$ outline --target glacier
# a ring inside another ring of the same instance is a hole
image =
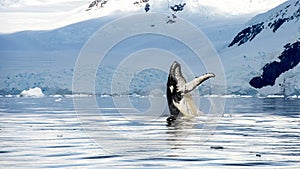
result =
[[[60,13],[61,17],[66,17],[66,21],[60,21],[55,23],[52,19],[60,16],[52,17],[50,26],[38,24],[39,18],[22,26],[30,29],[14,27],[7,23],[7,28],[0,33],[0,55],[1,61],[0,72],[0,95],[16,95],[30,88],[39,87],[45,95],[72,95],[72,81],[75,63],[81,49],[89,38],[100,28],[114,20],[129,14],[145,13],[144,6],[130,6],[131,1],[119,4],[110,0],[103,8],[85,11],[89,4],[77,0],[71,7],[71,1],[64,0],[63,5],[52,3],[39,3],[32,5],[28,2],[24,5],[24,1],[16,1],[16,5],[0,3],[0,10],[7,16],[15,18],[16,14],[9,14],[9,11],[28,10],[29,16],[33,15],[31,11],[33,6],[43,5],[41,9],[53,5],[52,11],[67,10]],[[222,7],[223,2],[209,1],[196,2],[187,0],[183,11],[175,15],[189,21],[202,30],[212,42],[219,54],[225,69],[227,81],[227,92],[220,94],[249,95],[267,95],[271,94],[300,95],[299,76],[299,65],[294,66],[280,75],[273,86],[265,86],[257,89],[250,84],[251,79],[262,76],[265,65],[276,62],[288,43],[296,43],[300,28],[298,20],[294,17],[297,7],[291,5],[287,8],[289,4],[296,3],[297,1],[257,1],[253,0],[251,6],[248,1],[243,1],[242,9],[232,11],[238,7],[233,5]],[[194,55],[179,42],[171,41],[165,37],[155,36],[136,37],[118,45],[107,55],[108,59],[99,67],[95,76],[96,85],[95,90],[98,95],[148,95],[153,90],[158,89],[164,91],[167,77],[167,73],[159,70],[149,69],[136,73],[127,90],[121,93],[112,93],[111,86],[111,81],[118,65],[125,56],[133,52],[149,48],[157,48],[170,51],[183,58],[193,71],[195,75],[200,75],[206,72],[205,65],[195,64]],[[151,8],[149,12],[162,12],[167,4],[162,1],[149,1]],[[199,94],[204,95],[219,94],[221,93],[211,93],[210,85],[205,85],[199,88]],[[280,11],[286,11],[282,18],[291,18],[281,20],[273,17]],[[246,33],[248,28],[254,33],[247,36],[240,36]],[[123,79],[132,77],[132,75],[124,73]],[[278,23],[276,27],[270,25],[271,20]],[[241,38],[237,38],[235,44],[233,39],[238,33]],[[19,14],[16,22],[22,18]],[[55,15],[51,13],[45,17]],[[44,15],[39,16],[44,20]],[[123,8],[121,4],[126,4]],[[246,9],[247,5],[251,7]],[[273,9],[276,5],[280,5]]]

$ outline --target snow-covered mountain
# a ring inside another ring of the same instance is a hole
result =
[[[226,73],[230,82],[229,91],[233,93],[238,93],[243,94],[247,93],[274,94],[279,94],[292,95],[300,93],[300,78],[299,74],[300,68],[299,64],[300,60],[300,0],[290,0],[267,12],[256,16],[249,21],[246,25],[233,39],[229,44],[228,48],[224,49],[221,53],[224,64],[227,71]]]
[[[205,18],[210,17],[210,19],[220,16],[224,18],[227,18],[233,15],[237,16],[244,15],[254,16],[255,14],[266,11],[280,4],[287,0],[221,0],[223,1],[215,0],[171,0],[148,0],[150,1],[142,0],[62,0],[58,1],[48,0],[0,0],[0,11],[1,15],[0,22],[1,22],[0,33],[10,33],[28,30],[47,30],[59,28],[86,20],[107,16],[117,15],[119,17],[131,13],[136,13],[144,12],[145,5],[148,3],[150,6],[150,12],[161,12],[166,13],[170,12],[170,6],[182,3],[186,3],[184,11],[179,17],[187,17],[198,18],[198,22],[202,22]],[[100,1],[99,5],[94,5],[93,7],[89,8],[94,1]],[[104,1],[106,2],[101,6]]]
[[[0,67],[0,95],[13,94],[18,94],[23,90],[36,87],[42,88],[45,94],[70,94],[72,89],[72,77],[75,63],[81,48],[94,32],[110,21],[125,15],[138,13],[157,12],[166,13],[170,15],[174,14],[190,21],[203,30],[221,55],[223,60],[228,80],[228,94],[249,94],[266,93],[266,86],[259,90],[249,84],[252,79],[264,78],[266,74],[261,70],[269,63],[282,60],[286,63],[292,64],[293,69],[283,72],[296,76],[298,71],[295,60],[286,62],[285,52],[290,54],[290,50],[297,48],[299,35],[299,23],[296,17],[297,6],[296,1],[288,1],[284,4],[266,13],[258,15],[246,24],[246,31],[244,29],[244,22],[259,13],[264,12],[287,0],[201,0],[172,1],[162,0],[105,0],[100,1],[64,0],[57,2],[46,0],[19,0],[11,1],[1,0],[0,4],[1,22],[3,26],[0,27],[0,57],[2,63]],[[168,40],[160,37],[147,37],[145,38],[138,38],[127,45],[121,45],[117,53],[112,54],[112,58],[147,48],[158,48],[167,50],[179,55],[188,55],[176,41],[170,47]],[[133,80],[127,94],[139,94],[144,95],[154,88],[164,89],[167,74],[160,71],[151,70],[147,72],[140,72]],[[112,64],[98,69],[96,92],[100,94],[110,94],[111,77],[115,70]],[[279,79],[284,77],[276,90],[271,89],[271,94],[279,93],[283,90],[288,94],[294,94],[299,91],[294,83],[295,78],[288,78],[281,73]],[[203,86],[201,94],[209,94],[209,89]],[[193,67],[200,67],[191,60],[187,62]],[[203,70],[196,70],[198,75],[204,73]],[[129,74],[124,76],[124,80],[132,75]],[[239,30],[244,30],[234,38]],[[278,18],[282,15],[283,24]],[[286,11],[284,15],[281,9]],[[292,84],[294,88],[288,87]],[[244,34],[249,29],[251,31]],[[294,92],[290,92],[293,88]]]

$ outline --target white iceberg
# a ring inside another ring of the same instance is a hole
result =
[[[33,88],[28,89],[30,90],[23,90],[20,94],[21,97],[36,97],[38,98],[43,97],[45,96],[42,91],[41,88],[37,87]]]

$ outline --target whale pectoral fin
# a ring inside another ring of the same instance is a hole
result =
[[[215,74],[211,73],[207,73],[203,75],[194,79],[191,81],[185,84],[185,89],[184,93],[188,93],[195,89],[195,88],[203,82],[210,78],[215,77]]]
[[[188,108],[190,113],[192,116],[196,116],[203,115],[203,114],[197,107],[195,103],[191,94],[189,93],[185,95],[185,99],[187,103],[187,108]]]

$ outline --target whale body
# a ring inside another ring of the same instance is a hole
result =
[[[174,61],[170,68],[167,84],[167,100],[170,113],[170,117],[167,118],[168,125],[169,124],[170,124],[180,117],[193,117],[199,115],[203,114],[202,113],[196,106],[190,92],[197,88],[197,86],[198,86],[205,81],[210,78],[215,77],[215,74],[211,73],[207,73],[199,77],[194,78],[192,81],[188,82],[187,83],[182,73],[180,64],[178,62]]]

